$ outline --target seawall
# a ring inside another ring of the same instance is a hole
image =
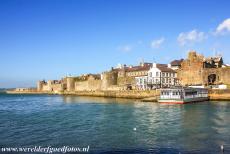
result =
[[[59,93],[49,92],[45,92],[31,91],[18,91],[12,90],[10,91],[6,91],[7,94],[57,94]]]
[[[212,100],[216,100],[223,101],[228,100],[229,102],[230,98],[230,89],[221,89],[223,90],[215,89],[210,89],[209,92],[209,99]]]
[[[150,102],[154,102],[157,100],[157,96],[159,96],[159,90],[148,90],[144,91],[140,90],[125,90],[121,91],[82,91],[66,92],[68,91],[62,92],[43,92],[31,91],[33,92],[25,91],[7,91],[8,94],[51,94],[68,95],[85,96],[104,97],[122,98],[137,99],[142,99],[143,101]],[[218,100],[219,101],[226,101],[224,100],[230,101],[230,89],[221,90],[219,89],[209,89],[209,100],[214,101]]]
[[[140,91],[134,90],[128,90],[124,91],[82,91],[68,92],[64,92],[60,94],[66,95],[70,95],[87,96],[91,96],[102,97],[106,97],[123,98],[140,99],[148,98],[150,97],[155,98],[159,95],[159,91],[157,90]]]
[[[7,91],[8,94],[51,94],[68,95],[85,96],[102,97],[120,98],[135,99],[141,99],[144,101],[157,101],[157,96],[159,96],[159,90],[145,90],[147,91],[139,90],[132,90],[114,91],[109,90],[105,91],[76,91],[70,92],[66,91],[62,92],[49,92],[27,91]]]

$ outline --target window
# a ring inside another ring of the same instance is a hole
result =
[[[160,72],[156,72],[156,77],[158,77],[159,73]]]
[[[151,73],[150,71],[149,76],[152,77],[152,72]]]
[[[165,73],[162,73],[163,78],[165,75]]]

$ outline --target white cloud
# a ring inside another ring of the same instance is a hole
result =
[[[125,52],[130,52],[132,50],[132,46],[128,45],[126,45],[118,47],[118,50]]]
[[[204,40],[206,37],[207,39],[207,37],[204,32],[200,32],[195,29],[189,32],[184,32],[180,33],[177,39],[178,43],[183,46],[190,43],[200,42]]]
[[[229,18],[225,20],[220,24],[218,26],[216,29],[216,34],[227,34],[225,33],[230,32],[230,18]]]
[[[151,47],[154,48],[158,48],[164,43],[165,39],[165,38],[162,37],[162,38],[155,40],[154,39],[151,43]]]

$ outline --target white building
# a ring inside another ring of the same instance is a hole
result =
[[[152,89],[165,87],[169,87],[178,85],[177,75],[176,71],[175,71],[172,69],[170,63],[169,65],[165,64],[157,64],[155,62],[148,72],[148,75],[136,77],[136,89],[144,90],[148,89]]]
[[[136,83],[136,89],[143,90],[148,89],[147,84],[148,80],[148,76],[137,76],[139,77],[135,77]]]

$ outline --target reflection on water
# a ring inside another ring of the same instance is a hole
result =
[[[48,145],[56,147],[65,145],[72,146],[85,146],[90,145],[91,153],[111,153],[115,151],[118,153],[177,153],[220,153],[220,145],[225,145],[225,153],[230,152],[230,102],[205,102],[196,104],[178,105],[164,105],[156,103],[147,103],[136,100],[111,98],[94,97],[61,96],[45,95],[1,95],[0,98],[0,146],[21,146]]]
[[[115,102],[123,103],[127,103],[140,102],[140,100],[134,99],[117,98],[112,98],[98,97],[82,96],[74,96],[67,95],[63,96],[63,101],[66,103],[117,103]]]

